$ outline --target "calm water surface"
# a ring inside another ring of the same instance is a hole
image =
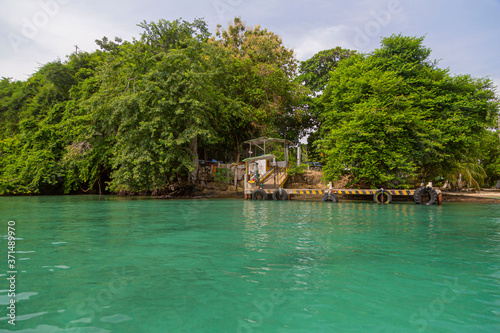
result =
[[[371,203],[263,202],[236,200],[185,200],[171,201],[90,196],[0,198],[1,228],[0,263],[0,332],[379,332],[500,332],[500,205],[453,203],[431,207],[400,203],[382,206]],[[7,280],[7,223],[14,219],[17,234],[16,327],[9,326],[6,307],[9,301]]]

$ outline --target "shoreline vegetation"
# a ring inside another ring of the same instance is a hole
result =
[[[225,183],[211,182],[203,186],[199,186],[185,184],[187,188],[171,188],[174,190],[171,194],[154,196],[141,194],[115,194],[111,193],[105,194],[117,197],[149,198],[153,199],[172,200],[177,200],[226,199],[244,199],[244,191],[243,186],[234,187],[236,186]],[[492,188],[482,188],[479,190],[472,188],[467,188],[451,190],[441,188],[443,196],[443,202],[491,203],[500,204],[500,189]],[[326,189],[327,187],[323,181],[323,173],[319,171],[308,170],[303,173],[295,175],[284,189]],[[371,197],[359,195],[345,195],[337,194],[341,202],[353,202],[357,201],[372,202]],[[315,201],[321,201],[322,195],[294,195],[292,200]],[[413,198],[409,196],[407,197],[394,197],[394,202],[413,202]],[[344,185],[348,182],[344,179],[333,184],[335,189],[347,189]],[[83,193],[75,193],[75,195],[99,195],[98,191]],[[40,196],[38,195],[28,195],[24,194],[19,196]]]
[[[85,193],[166,196],[194,196],[203,190],[223,193],[222,188],[212,187],[200,171],[216,161],[235,166],[252,155],[245,142],[263,136],[292,141],[290,163],[294,164],[293,151],[307,151],[307,161],[322,164],[322,184],[346,180],[341,186],[347,188],[417,188],[419,184],[433,181],[435,186],[454,189],[492,187],[500,177],[499,101],[492,80],[464,75],[453,75],[430,57],[431,50],[424,46],[424,37],[393,35],[382,39],[379,48],[367,54],[338,47],[318,52],[310,59],[300,62],[277,34],[259,26],[249,26],[238,17],[225,28],[219,25],[213,35],[203,19],[148,22],[137,24],[143,31],[137,39],[125,41],[118,37],[95,40],[100,49],[90,52],[79,51],[43,65],[24,82],[2,77],[0,86],[0,195],[75,194]],[[283,160],[285,154],[277,149],[271,153]],[[213,175],[222,179],[224,174]]]

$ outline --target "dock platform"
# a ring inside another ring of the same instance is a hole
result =
[[[322,202],[339,202],[337,195],[361,195],[372,196],[374,202],[385,204],[392,203],[392,196],[413,196],[415,203],[427,205],[442,204],[442,194],[440,190],[432,187],[419,187],[421,188],[404,190],[398,189],[305,189],[261,188],[245,191],[245,199],[262,200],[290,200],[292,195],[323,195]]]

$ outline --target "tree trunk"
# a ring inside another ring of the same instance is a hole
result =
[[[238,169],[238,165],[237,163],[234,167],[234,182],[235,192],[237,189],[237,177]]]
[[[237,146],[235,151],[234,152],[235,155],[234,158],[235,163],[238,164],[240,161],[240,155],[241,153],[240,148],[241,147]]]
[[[194,168],[190,176],[190,182],[194,184],[197,180],[198,171],[199,167],[198,148],[198,143],[197,136],[195,136],[192,140],[190,145],[190,149],[191,155],[193,160]]]

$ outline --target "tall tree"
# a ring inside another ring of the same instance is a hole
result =
[[[348,58],[357,52],[338,47],[318,52],[311,58],[300,63],[299,74],[296,81],[301,83],[310,90],[304,109],[305,116],[304,127],[309,133],[307,146],[310,158],[320,160],[319,151],[314,143],[322,138],[319,129],[321,126],[323,109],[323,105],[320,101],[321,95],[326,87],[330,77],[330,73],[336,69],[340,61]]]
[[[324,139],[320,141],[327,160],[325,175],[331,180],[347,174],[351,176],[351,183],[363,186],[410,186],[422,180],[432,180],[437,176],[444,176],[465,161],[475,156],[474,143],[483,136],[497,114],[498,103],[490,80],[474,78],[468,75],[450,76],[448,70],[440,69],[429,59],[430,49],[423,46],[423,38],[395,35],[383,39],[381,47],[368,56],[355,55],[340,63],[321,98],[325,110],[323,114],[325,120],[321,128]]]
[[[114,108],[113,115],[117,121],[117,140],[113,160],[112,189],[117,192],[124,191],[139,192],[144,191],[157,192],[167,187],[170,182],[175,181],[178,177],[187,178],[190,171],[196,170],[196,151],[192,149],[199,137],[209,142],[214,133],[212,127],[215,122],[210,103],[205,102],[212,96],[207,96],[209,89],[205,89],[206,76],[210,74],[208,64],[200,60],[207,55],[203,49],[208,45],[196,43],[189,47],[160,55],[157,63],[141,82],[141,90],[125,97]]]
[[[219,26],[216,35],[209,41],[220,48],[225,56],[224,70],[219,73],[218,81],[225,100],[224,123],[223,128],[219,127],[220,133],[228,147],[237,147],[236,156],[240,156],[240,150],[244,141],[253,137],[264,135],[281,136],[296,141],[302,133],[302,102],[306,92],[301,85],[293,81],[297,66],[297,61],[292,50],[285,47],[279,36],[259,26],[253,27],[248,26],[239,18],[235,18],[226,30]]]
[[[326,87],[330,77],[330,72],[334,71],[338,65],[339,62],[350,57],[356,53],[356,51],[340,48],[342,47],[338,47],[327,50],[324,50],[317,53],[311,58],[300,63],[298,80],[311,90],[314,96],[320,95]]]

